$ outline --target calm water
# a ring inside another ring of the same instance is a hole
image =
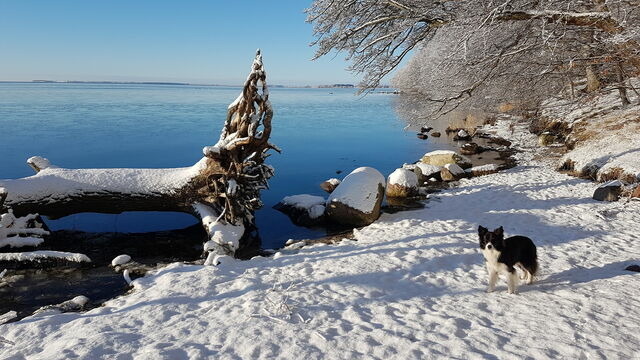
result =
[[[216,142],[226,114],[227,105],[237,97],[240,88],[156,85],[136,85],[0,83],[0,178],[14,178],[32,175],[33,171],[24,163],[29,156],[40,155],[63,167],[178,167],[192,165],[200,159],[202,147]],[[446,141],[437,142],[418,140],[413,131],[403,131],[405,124],[393,111],[394,94],[371,94],[365,97],[355,96],[351,89],[291,89],[273,88],[270,93],[274,109],[272,141],[283,149],[283,153],[271,156],[268,162],[276,168],[276,176],[270,180],[271,189],[261,193],[266,206],[256,214],[264,248],[280,247],[288,238],[322,237],[323,232],[294,226],[285,215],[270,208],[285,196],[304,193],[326,196],[317,185],[330,177],[342,177],[358,166],[373,166],[386,175],[405,162],[412,162],[431,149],[450,147]],[[192,217],[182,214],[145,213],[113,215],[89,214],[77,215],[51,223],[53,230],[62,228],[91,231],[143,232],[185,227],[196,222]]]

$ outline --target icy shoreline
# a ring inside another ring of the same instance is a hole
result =
[[[425,209],[384,215],[375,223],[353,233],[357,241],[343,241],[336,245],[319,244],[294,250],[282,250],[273,257],[223,263],[217,268],[176,263],[134,282],[134,291],[89,312],[31,316],[15,323],[0,326],[0,357],[21,356],[38,359],[62,357],[111,358],[123,353],[137,359],[154,358],[359,358],[409,359],[432,358],[552,358],[563,357],[632,358],[640,347],[640,337],[636,330],[640,315],[638,274],[623,269],[640,259],[637,235],[640,231],[640,201],[602,203],[590,199],[595,184],[555,172],[550,164],[533,161],[531,152],[521,153],[521,165],[503,172],[461,181],[460,186],[437,194]],[[541,271],[537,284],[520,286],[520,296],[507,295],[503,279],[495,293],[485,294],[486,276],[482,257],[477,248],[477,224],[491,228],[503,225],[507,235],[520,234],[532,237],[539,248]],[[527,147],[529,137],[522,134],[521,148]]]

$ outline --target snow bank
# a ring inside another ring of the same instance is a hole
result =
[[[344,204],[354,209],[364,212],[370,212],[375,206],[377,200],[378,190],[378,186],[385,187],[385,177],[377,170],[370,167],[361,167],[354,170],[342,180],[340,184],[330,195],[325,206],[329,206],[332,202],[336,202]]]
[[[281,203],[285,205],[292,206],[307,213],[311,219],[316,219],[323,215],[325,208],[326,199],[319,196],[315,196],[307,194],[288,196],[282,199]]]
[[[56,259],[74,262],[91,262],[90,258],[84,254],[45,250],[40,251],[8,253],[0,253],[0,261],[38,261],[46,259]]]

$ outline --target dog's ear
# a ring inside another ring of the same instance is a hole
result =
[[[482,226],[479,226],[478,229],[478,233],[481,238],[488,232],[488,229]]]
[[[503,237],[504,235],[504,230],[502,226],[500,226],[500,227],[494,230],[494,234],[496,234],[498,236]]]

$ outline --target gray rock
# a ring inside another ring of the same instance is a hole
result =
[[[598,187],[595,191],[593,195],[593,200],[604,201],[617,201],[620,197],[624,185],[620,180],[615,180],[603,184]]]

